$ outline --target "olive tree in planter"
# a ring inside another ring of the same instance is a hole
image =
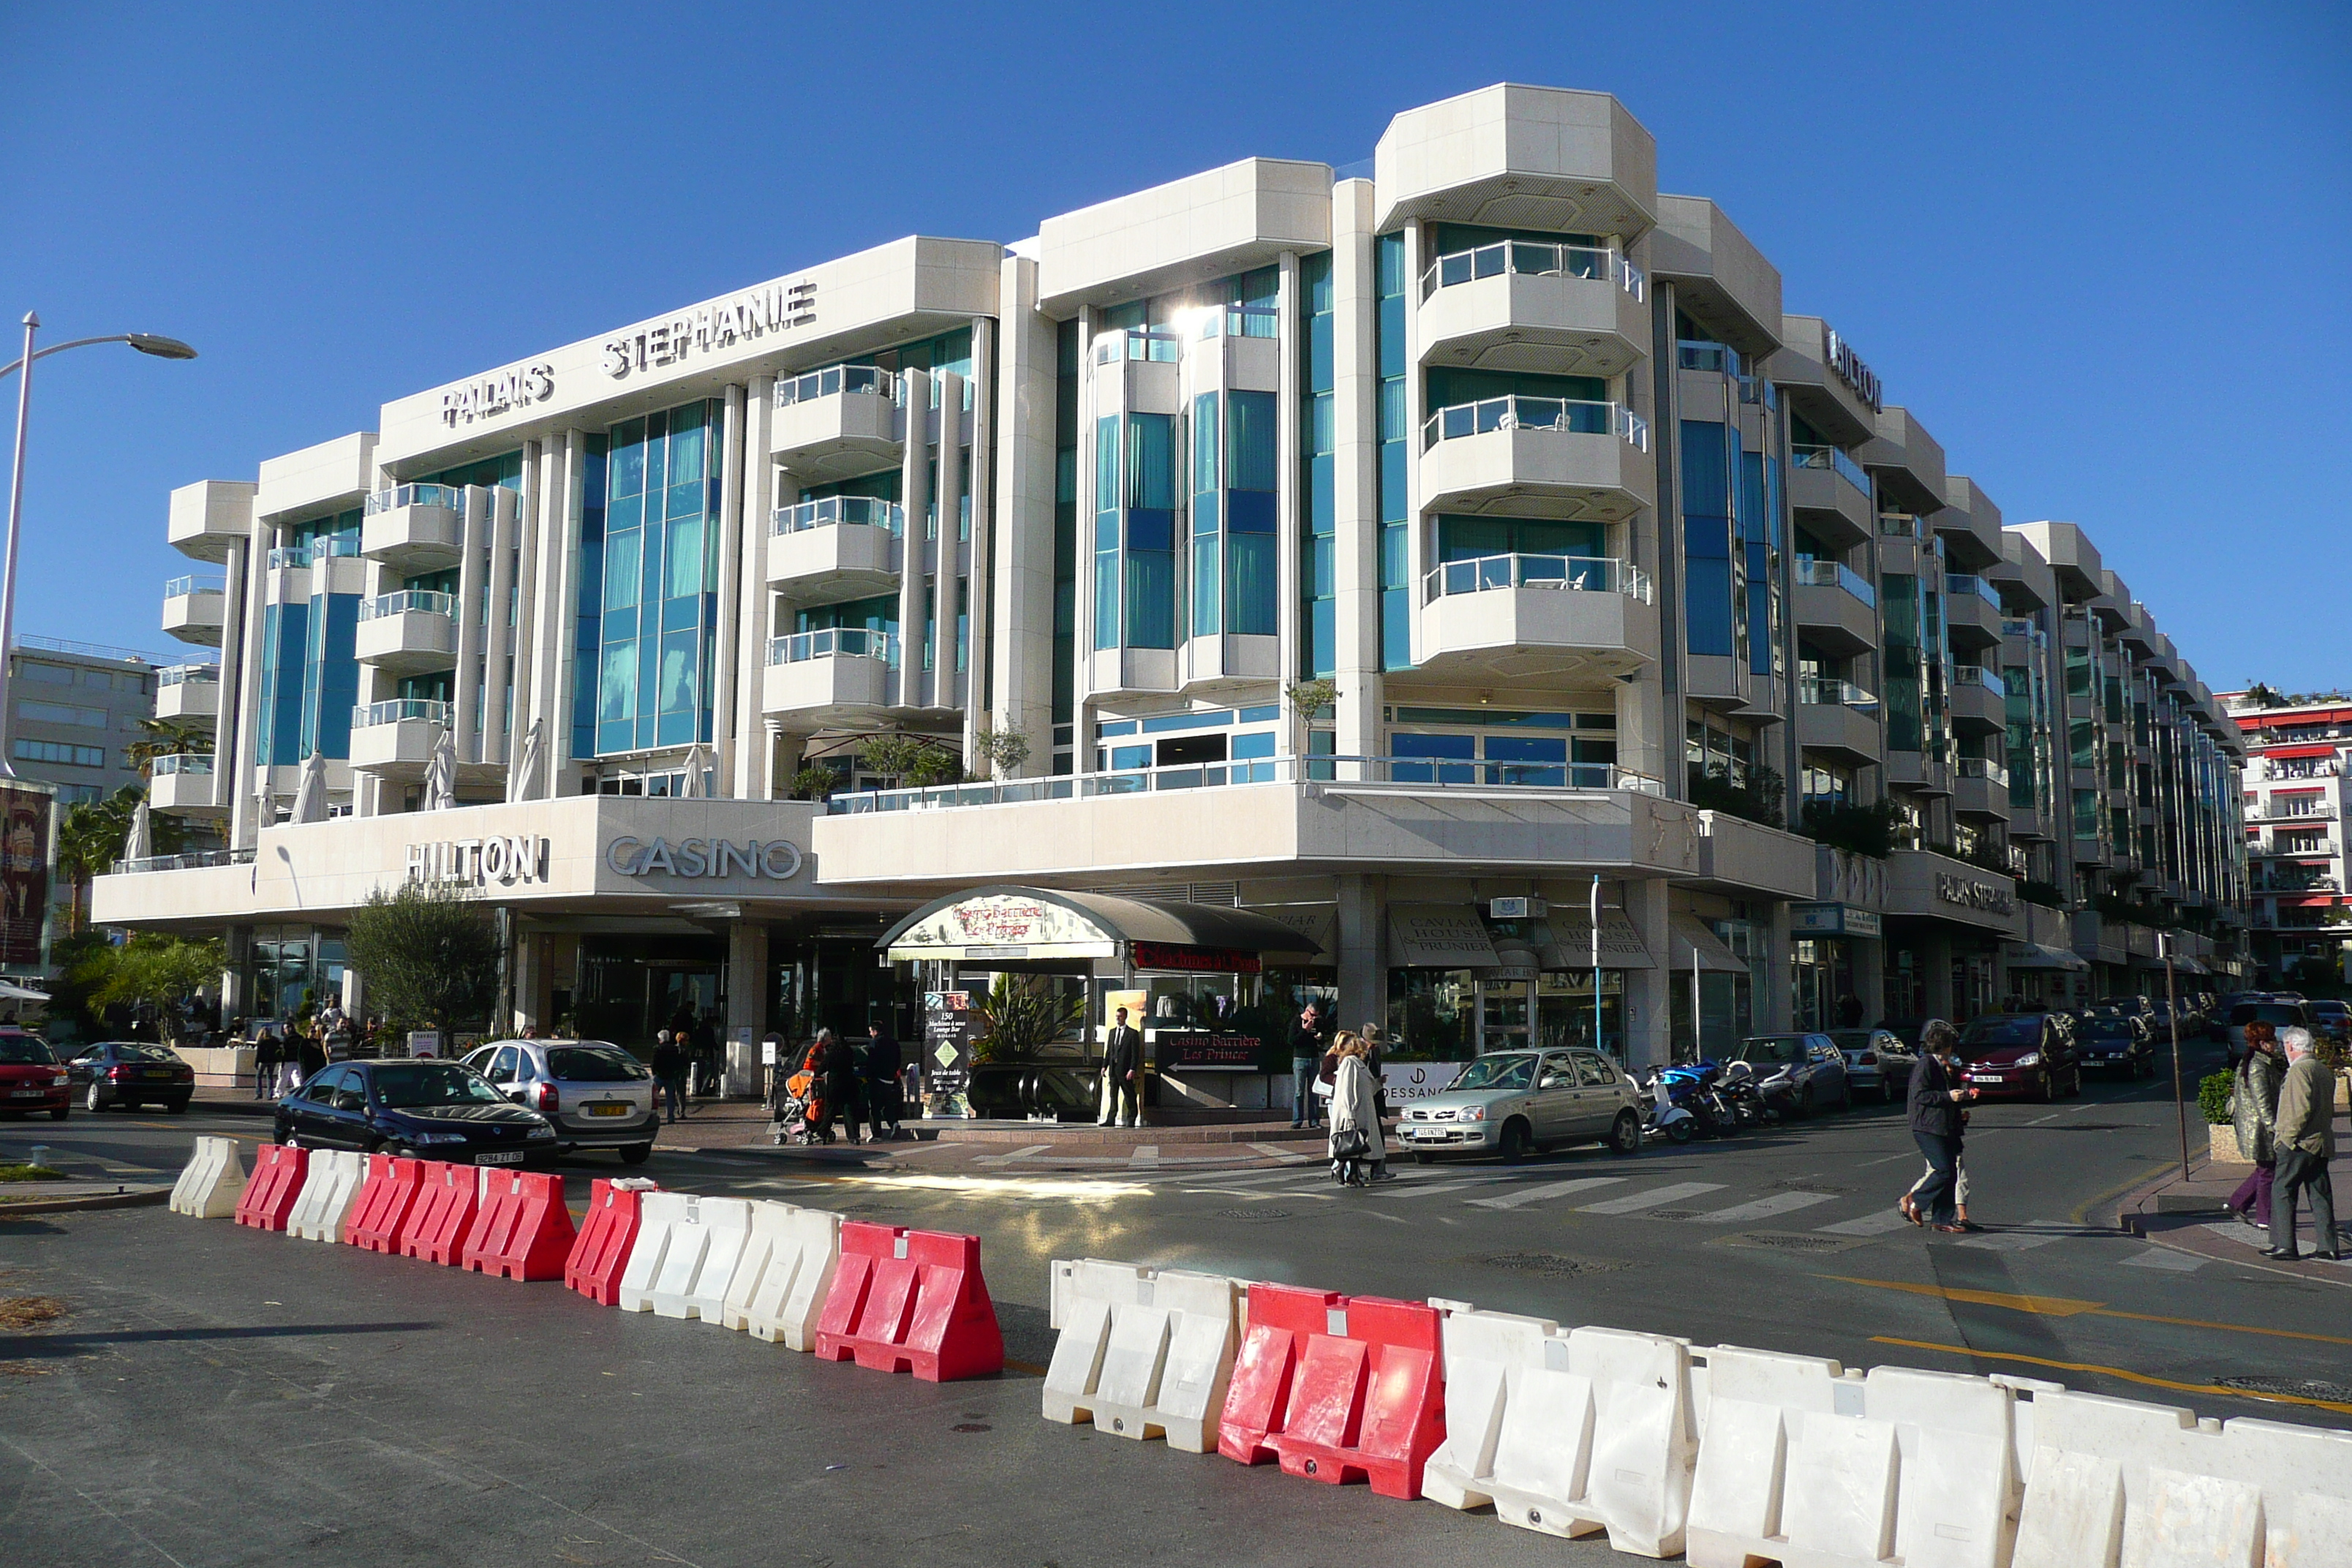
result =
[[[1283,691],[1296,719],[1297,727],[1293,734],[1294,754],[1303,757],[1308,754],[1313,720],[1328,715],[1334,709],[1339,693],[1336,682],[1326,678],[1308,680],[1295,680],[1286,683]]]
[[[1017,730],[1002,730],[984,725],[976,729],[973,738],[975,760],[986,764],[992,779],[1000,781],[1017,773],[1032,753],[1032,746],[1027,735]]]
[[[366,987],[367,1006],[395,1030],[429,1026],[443,1029],[486,1017],[493,1007],[499,948],[489,913],[467,890],[449,885],[408,883],[389,895],[378,889],[350,918],[346,939],[347,959]]]

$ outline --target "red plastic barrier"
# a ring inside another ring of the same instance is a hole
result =
[[[908,1371],[921,1381],[942,1382],[996,1373],[1004,1366],[1002,1334],[981,1268],[977,1237],[905,1230],[852,1220],[842,1225],[842,1259],[820,1317],[814,1353],[834,1363],[854,1358],[859,1366],[886,1372]]]
[[[1248,1323],[1220,1426],[1219,1452],[1248,1465],[1276,1458],[1286,1473],[1336,1485],[1361,1478],[1380,1495],[1409,1500],[1420,1497],[1423,1463],[1445,1438],[1439,1313],[1427,1305],[1370,1297],[1350,1298],[1255,1283],[1249,1290]]]
[[[307,1175],[307,1152],[296,1147],[273,1143],[259,1145],[256,1151],[256,1164],[235,1214],[235,1223],[268,1231],[285,1232]]]
[[[619,1284],[641,1225],[641,1195],[646,1191],[657,1190],[651,1182],[623,1188],[608,1178],[594,1179],[587,1216],[572,1247],[562,1269],[565,1286],[604,1306],[616,1306]]]
[[[344,1239],[351,1245],[383,1254],[397,1256],[420,1193],[424,1166],[418,1160],[383,1154],[368,1155],[367,1175],[353,1201],[346,1221]]]
[[[446,1266],[457,1266],[478,1209],[478,1178],[475,1167],[442,1162],[425,1162],[419,1189],[401,1246],[401,1255]]]
[[[494,1172],[489,1174],[482,1205],[461,1255],[464,1268],[520,1281],[561,1279],[576,1234],[564,1197],[563,1176],[550,1173]]]

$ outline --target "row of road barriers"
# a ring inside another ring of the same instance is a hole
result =
[[[1058,1335],[1043,1389],[1045,1417],[1318,1480],[1494,1514],[1511,1526],[1565,1538],[1603,1533],[1619,1552],[1718,1568],[2352,1568],[2352,1434],[2249,1418],[2201,1421],[2189,1410],[2077,1393],[2046,1381],[1885,1367],[1849,1372],[1837,1362],[1479,1310],[1466,1302],[1357,1297],[1122,1262],[1082,1258],[1051,1265],[1051,1323]],[[174,1188],[173,1211],[527,1281],[554,1279],[599,1305],[709,1322],[829,1359],[940,1382],[1001,1373],[1004,1350],[973,1237],[874,1226],[781,1203],[664,1192],[647,1180],[598,1180],[576,1232],[557,1175],[262,1145],[248,1177],[233,1140],[203,1138]]]
[[[1453,1301],[1402,1302],[1086,1258],[1053,1264],[1052,1316],[1059,1336],[1043,1394],[1045,1418],[1255,1464],[1276,1459],[1286,1474],[1467,1510],[1490,1507],[1503,1523],[1560,1537],[1605,1533],[1617,1552],[1719,1568],[2352,1568],[2352,1434],[2249,1419],[2200,1421],[2190,1411],[2077,1393],[2050,1382],[1885,1367],[1850,1373],[1835,1362],[1496,1312]]]
[[[249,1178],[234,1139],[201,1138],[173,1190],[172,1209],[196,1217],[234,1217],[238,1225],[527,1282],[557,1279],[599,1305],[710,1323],[824,1358],[936,1382],[996,1374],[1004,1366],[1002,1337],[974,1237],[845,1221],[840,1215],[774,1202],[664,1192],[647,1179],[595,1180],[584,1222],[574,1227],[561,1174],[461,1165],[382,1154],[261,1145]]]

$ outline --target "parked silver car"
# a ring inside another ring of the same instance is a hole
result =
[[[653,1075],[626,1050],[608,1041],[513,1038],[483,1046],[464,1059],[510,1100],[540,1112],[553,1124],[559,1136],[558,1153],[596,1150],[614,1150],[625,1163],[636,1164],[649,1157],[659,1123]]]
[[[1471,1062],[1447,1090],[1407,1106],[1398,1130],[1399,1143],[1423,1163],[1439,1153],[1499,1153],[1506,1162],[1517,1162],[1530,1151],[1605,1140],[1619,1152],[1634,1152],[1641,1146],[1641,1095],[1634,1084],[1606,1058],[1585,1048],[1495,1052]]]
[[[1915,1051],[1889,1029],[1839,1028],[1827,1031],[1846,1059],[1848,1086],[1854,1096],[1871,1098],[1883,1104],[1907,1094],[1910,1077],[1917,1059]]]

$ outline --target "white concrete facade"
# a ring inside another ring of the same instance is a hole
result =
[[[1016,881],[1286,909],[1327,932],[1323,963],[1283,983],[1339,997],[1345,1017],[1395,1025],[1409,1045],[1485,1048],[1589,1030],[1594,989],[1567,933],[1595,894],[1639,934],[1645,959],[1609,965],[1607,1045],[1639,1061],[1859,1006],[1874,1016],[1981,1007],[2056,952],[2107,959],[2099,900],[2128,897],[2223,963],[2245,881],[2236,828],[2238,733],[2067,524],[2011,525],[1820,318],[1784,315],[1778,271],[1714,203],[1658,191],[1651,135],[1606,94],[1503,85],[1399,114],[1365,179],[1318,163],[1251,159],[1045,220],[1013,243],[909,237],[600,334],[387,405],[375,430],[261,462],[257,479],[194,484],[173,497],[170,534],[191,556],[223,565],[217,768],[205,806],[229,817],[226,865],[137,872],[102,882],[101,919],[231,929],[285,920],[329,930],[363,895],[410,873],[394,849],[418,831],[436,747],[453,752],[456,804],[446,837],[541,813],[725,811],[745,837],[791,841],[807,867],[729,919],[730,962],[776,963],[792,921],[904,909],[961,885]],[[589,876],[559,894],[484,889],[533,921],[688,918]],[[1458,907],[1484,927],[1495,952],[1454,967],[1415,963],[1394,911]],[[310,750],[329,757],[332,809],[359,820],[280,826]],[[351,857],[348,873],[263,895],[299,845]],[[2096,765],[2067,767],[2082,702],[2099,699]],[[1855,821],[1891,813],[1891,854],[1848,855]],[[2043,696],[2019,705],[1991,669],[2035,670]],[[2137,951],[2118,943],[2101,988],[2126,988]],[[295,666],[298,619],[329,652]],[[2011,786],[2011,758],[2034,759],[2035,784]]]

